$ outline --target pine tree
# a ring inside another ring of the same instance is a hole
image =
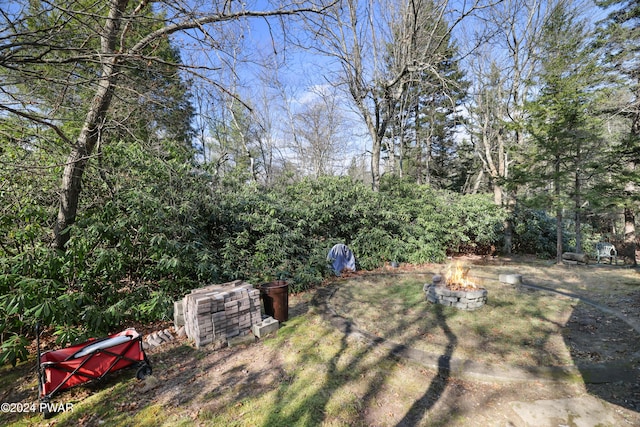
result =
[[[603,186],[603,191],[607,191],[611,205],[621,207],[624,211],[625,225],[624,229],[625,255],[637,266],[635,218],[640,204],[640,190],[636,183],[640,181],[640,4],[640,0],[599,0],[597,4],[609,11],[608,17],[603,21],[599,36],[598,44],[602,49],[604,62],[611,80],[610,86],[615,95],[610,98],[615,102],[608,102],[604,112],[610,115],[623,118],[622,130],[611,154],[609,165],[613,182]]]
[[[443,20],[434,31],[437,35],[431,54],[434,64],[434,68],[419,70],[411,73],[406,77],[404,94],[395,107],[395,113],[386,133],[385,144],[383,149],[390,161],[395,162],[394,155],[398,158],[397,174],[401,176],[409,176],[418,183],[428,183],[437,187],[460,190],[466,179],[466,172],[462,165],[466,161],[464,147],[459,147],[454,134],[462,121],[458,109],[465,97],[469,83],[464,80],[464,74],[456,58],[457,49],[451,38],[446,24]],[[397,46],[389,46],[387,60],[391,70],[398,61],[393,55],[398,55]],[[397,39],[404,33],[397,28]]]
[[[544,28],[540,49],[541,69],[537,77],[539,92],[536,99],[527,105],[531,116],[530,129],[535,144],[529,171],[528,181],[533,188],[544,191],[538,193],[542,203],[556,211],[557,238],[556,249],[558,263],[562,263],[564,210],[570,208],[574,211],[576,231],[576,252],[582,252],[580,227],[582,218],[581,212],[586,194],[585,185],[591,166],[596,163],[589,157],[598,153],[594,148],[600,141],[596,119],[590,114],[595,84],[592,77],[597,75],[597,66],[588,45],[589,35],[584,22],[577,20],[575,11],[569,10],[562,2],[556,6]]]

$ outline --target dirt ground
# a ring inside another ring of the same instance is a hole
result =
[[[576,363],[592,366],[624,364],[622,368],[605,372],[592,382],[535,380],[523,381],[494,381],[489,378],[475,380],[437,366],[427,366],[387,353],[385,349],[356,334],[344,335],[331,324],[331,315],[322,304],[328,294],[321,289],[290,297],[289,319],[304,315],[305,321],[322,323],[322,327],[334,330],[346,347],[369,349],[369,354],[393,360],[394,372],[367,390],[356,392],[358,417],[362,425],[379,426],[441,425],[446,426],[524,426],[513,403],[592,396],[599,400],[615,420],[612,425],[640,425],[640,378],[637,362],[640,358],[640,335],[619,317],[587,304],[578,304],[564,327],[565,338]],[[207,414],[213,414],[252,396],[259,396],[294,381],[283,349],[270,346],[263,339],[253,344],[214,351],[195,351],[186,340],[177,340],[146,352],[154,367],[154,376],[144,381],[129,382],[127,386],[136,398],[122,404],[121,411],[133,413],[150,404],[160,404],[169,412],[188,416],[197,425],[217,425]],[[640,290],[620,285],[618,298],[608,301],[608,306],[640,321]],[[20,402],[34,394],[33,383],[35,369],[23,368],[26,381],[0,393],[0,402]],[[62,399],[68,401],[82,401],[93,393],[89,386],[66,391]],[[78,424],[87,426],[108,425],[98,415],[83,417]],[[338,420],[331,420],[330,425],[344,425]],[[554,425],[568,425],[559,419]],[[119,381],[116,374],[111,381]],[[443,353],[439,360],[447,359]],[[286,322],[281,331],[286,331]]]

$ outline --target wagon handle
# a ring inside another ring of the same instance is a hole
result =
[[[43,394],[42,373],[42,369],[40,361],[40,354],[41,356],[40,347],[40,323],[36,322],[35,328],[36,332],[37,356],[36,354],[37,370],[39,389],[39,398]]]

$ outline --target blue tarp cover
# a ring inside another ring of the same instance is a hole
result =
[[[337,276],[340,276],[341,272],[345,269],[352,271],[356,271],[356,265],[355,258],[353,253],[346,245],[342,244],[337,244],[332,247],[328,254],[327,259],[331,264],[334,271]]]

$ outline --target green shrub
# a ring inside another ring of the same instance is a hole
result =
[[[556,257],[556,242],[557,238],[556,233],[557,228],[555,218],[550,217],[545,211],[520,208],[515,211],[512,217],[513,225],[513,237],[512,235],[513,252],[523,254],[534,254],[542,258]],[[566,236],[563,239],[566,245]]]
[[[490,253],[494,245],[502,239],[504,223],[506,216],[506,211],[495,205],[489,195],[470,195],[454,196],[450,203],[453,218],[456,218],[452,235],[453,239],[447,245],[450,251],[457,252],[473,252]]]
[[[12,333],[9,338],[4,340],[0,346],[0,365],[11,363],[15,367],[18,361],[25,361],[28,357],[28,353],[27,346],[31,343],[28,339],[16,333]]]

